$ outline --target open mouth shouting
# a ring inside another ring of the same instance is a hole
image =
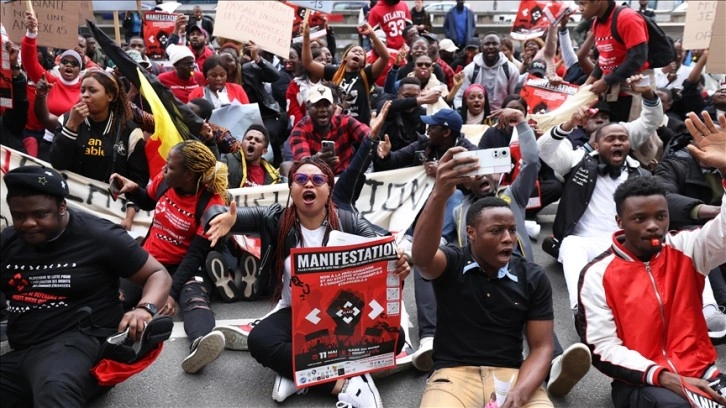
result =
[[[314,204],[317,197],[317,194],[312,190],[307,190],[302,193],[303,204],[308,205],[312,205]]]

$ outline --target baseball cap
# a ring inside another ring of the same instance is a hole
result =
[[[69,196],[69,190],[68,185],[65,179],[60,173],[53,169],[41,166],[22,166],[9,171],[4,177],[4,181],[6,185],[8,197],[21,193],[36,192],[39,194],[44,194],[64,198]]]
[[[423,37],[430,41],[435,42],[439,42],[438,37],[437,35],[433,33],[428,32],[421,35],[421,37]]]
[[[441,109],[433,115],[429,116],[421,116],[421,121],[429,125],[437,125],[446,127],[450,129],[456,133],[459,133],[462,127],[463,121],[459,113],[451,109]]]
[[[474,48],[479,49],[480,47],[480,40],[476,38],[473,38],[468,40],[466,45],[465,48]]]
[[[311,87],[308,91],[308,102],[314,104],[323,99],[328,100],[331,104],[334,103],[332,92],[330,88],[322,85],[321,85]]]
[[[190,33],[196,30],[196,31],[200,31],[205,37],[205,38],[209,38],[208,32],[204,29],[203,28],[196,25],[192,25],[194,26],[190,27],[188,32]]]
[[[455,52],[459,49],[455,45],[451,39],[446,38],[446,39],[441,40],[439,44],[439,49],[442,50],[449,52]]]
[[[148,61],[144,60],[141,54],[138,50],[133,49],[129,49],[125,51],[135,62],[144,67],[147,68],[150,64]]]
[[[537,60],[533,60],[528,69],[528,72],[532,74],[540,77],[543,78],[546,76],[546,65],[544,61],[539,59]]]
[[[611,108],[607,101],[598,101],[593,107],[594,109],[598,109],[598,113],[606,113],[611,121],[613,121],[613,113]]]

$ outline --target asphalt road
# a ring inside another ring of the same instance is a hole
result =
[[[90,407],[271,407],[279,406],[296,407],[334,407],[338,398],[330,395],[316,395],[292,396],[280,405],[270,398],[275,374],[258,364],[247,352],[225,351],[220,358],[195,375],[186,374],[181,368],[181,362],[188,355],[189,341],[183,334],[181,327],[177,327],[175,334],[165,345],[161,356],[146,370],[114,388],[93,402]],[[547,270],[553,289],[556,333],[565,348],[578,340],[568,306],[568,297],[561,268],[556,261],[542,251],[539,240],[535,245],[535,260]],[[428,374],[411,369],[376,381],[385,407],[418,407]],[[611,407],[610,392],[610,380],[593,368],[566,398],[553,399],[555,407],[570,408],[593,407]],[[218,320],[257,318],[268,312],[274,306],[268,301],[244,302],[230,304],[218,302],[212,306]],[[404,292],[404,300],[412,322],[417,322],[412,281],[410,276]],[[550,233],[553,216],[552,208],[546,208],[539,217],[542,227],[540,238]],[[718,367],[726,370],[726,345],[718,346],[719,356]],[[417,331],[414,326],[411,331],[413,345],[418,345]]]

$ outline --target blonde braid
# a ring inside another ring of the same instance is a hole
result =
[[[218,163],[214,155],[208,147],[199,141],[189,139],[178,144],[173,148],[177,149],[184,159],[184,164],[186,169],[196,174],[200,175],[199,183],[211,192],[219,194],[227,204],[228,170],[226,165],[222,163]]]

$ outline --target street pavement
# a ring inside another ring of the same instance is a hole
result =
[[[94,401],[90,406],[95,408],[108,407],[334,407],[338,398],[330,395],[294,395],[282,403],[277,403],[270,398],[275,374],[258,364],[247,352],[226,350],[219,358],[195,375],[186,374],[181,368],[181,362],[189,353],[189,340],[183,335],[182,322],[177,322],[173,338],[166,342],[161,355],[148,369],[114,388]],[[551,207],[543,210],[538,218],[542,225],[540,240],[533,245],[535,249],[535,261],[546,269],[552,284],[554,301],[556,332],[564,348],[578,340],[574,327],[572,314],[568,306],[568,296],[560,265],[540,249],[541,238],[550,233],[554,214]],[[412,368],[376,381],[384,405],[390,407],[417,407],[424,389],[427,375]],[[566,398],[553,399],[555,407],[569,408],[596,407],[611,407],[610,392],[610,381],[602,374],[593,368]],[[268,300],[227,304],[220,302],[212,304],[218,322],[261,317],[273,308],[273,304]],[[408,277],[404,294],[404,301],[412,323],[416,324],[416,315],[412,277]],[[722,345],[717,348],[720,356],[717,366],[726,370],[726,346]],[[417,331],[414,326],[410,331],[413,345],[418,346]]]

